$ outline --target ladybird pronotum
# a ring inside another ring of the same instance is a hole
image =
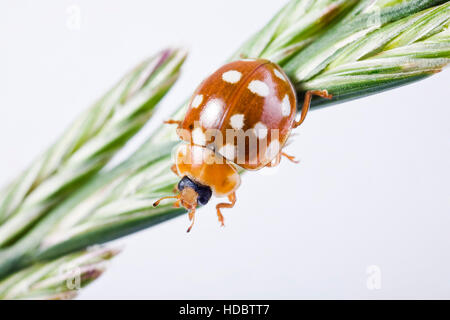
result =
[[[181,139],[187,142],[178,146],[172,171],[181,178],[177,188],[178,195],[165,197],[154,203],[155,207],[162,200],[168,198],[176,198],[175,207],[184,206],[189,212],[189,218],[192,222],[187,231],[189,232],[193,225],[196,206],[207,204],[212,194],[218,197],[228,197],[229,203],[219,203],[216,207],[218,217],[223,227],[225,221],[220,208],[232,208],[236,201],[236,189],[241,185],[237,166],[250,171],[278,165],[282,156],[294,161],[293,157],[287,155],[281,151],[293,128],[298,127],[305,119],[313,94],[326,98],[332,98],[326,90],[310,91],[306,92],[300,119],[295,121],[297,106],[295,89],[284,71],[275,63],[262,59],[245,59],[225,64],[202,82],[191,97],[186,115],[182,121],[169,120],[165,123],[178,124],[177,132]]]

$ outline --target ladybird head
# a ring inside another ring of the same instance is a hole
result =
[[[177,187],[179,191],[179,194],[172,196],[166,196],[161,198],[153,203],[154,207],[158,206],[161,201],[165,199],[174,198],[178,200],[173,205],[178,208],[180,204],[187,209],[189,214],[189,218],[192,222],[190,226],[187,230],[189,233],[194,223],[194,215],[197,205],[203,205],[207,204],[210,199],[212,195],[212,191],[210,187],[198,183],[185,176],[179,182]]]
[[[210,187],[202,185],[192,180],[188,177],[184,176],[178,184],[178,189],[180,192],[180,200],[182,205],[187,209],[192,209],[199,205],[206,205],[209,201],[212,195],[212,191]]]

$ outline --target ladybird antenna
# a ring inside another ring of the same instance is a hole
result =
[[[192,221],[191,225],[189,227],[186,232],[189,233],[191,230],[194,224],[195,220],[195,213],[196,209],[195,207],[189,211],[189,220]]]
[[[153,207],[154,207],[158,206],[161,201],[167,199],[171,199],[173,198],[178,199],[180,198],[180,194],[173,196],[166,196],[159,199],[153,203]]]

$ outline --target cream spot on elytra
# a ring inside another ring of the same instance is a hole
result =
[[[291,112],[291,106],[289,98],[290,97],[286,94],[282,101],[281,106],[281,112],[283,116],[289,116]]]
[[[200,95],[196,95],[192,101],[191,106],[193,107],[191,108],[196,108],[202,103],[203,99],[203,95],[199,94]]]
[[[241,78],[242,77],[242,73],[238,71],[234,70],[230,70],[222,74],[222,79],[227,82],[233,84],[238,82]]]
[[[240,130],[243,128],[244,124],[244,115],[242,114],[234,114],[230,119],[230,123],[232,128],[236,130]]]
[[[284,81],[286,81],[286,80],[285,76],[279,71],[280,70],[274,69],[274,74],[280,79]]]
[[[255,124],[254,128],[254,132],[256,136],[260,139],[264,139],[267,135],[268,131],[267,127],[261,122],[259,122]]]
[[[249,90],[254,93],[262,97],[265,97],[269,95],[269,88],[267,84],[262,81],[258,80],[253,80],[249,83],[248,88]]]
[[[219,99],[213,99],[209,101],[208,101],[203,110],[200,117],[200,121],[201,125],[207,128],[211,128],[215,125],[220,121],[223,111],[223,104],[221,100]]]

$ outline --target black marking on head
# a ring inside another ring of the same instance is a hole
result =
[[[181,191],[185,188],[188,187],[192,188],[193,190],[197,192],[198,196],[197,203],[200,205],[206,205],[209,201],[212,195],[212,191],[210,187],[198,183],[192,180],[186,176],[185,176],[179,181],[178,186],[178,190]]]

